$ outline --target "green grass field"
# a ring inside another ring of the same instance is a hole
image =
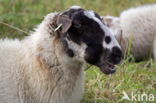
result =
[[[117,66],[117,71],[114,75],[108,76],[101,73],[96,67],[92,67],[86,71],[85,94],[82,103],[156,103],[156,63],[152,59],[145,61],[137,63],[133,61],[128,61],[129,58],[123,61],[123,63]],[[92,9],[96,11],[101,15],[106,15],[119,16],[120,12],[131,7],[133,7],[145,4],[150,4],[156,2],[155,0],[0,0],[0,38],[6,38],[4,37],[13,38],[22,38],[28,34],[36,25],[40,23],[43,18],[46,14],[51,12],[60,11],[68,8],[72,5],[79,5],[84,8],[88,9]],[[145,101],[146,99],[145,97],[143,101],[131,101],[122,99],[123,92],[127,93],[130,98],[132,93],[137,94],[137,99],[143,92],[149,95],[151,94],[155,96],[155,101]],[[131,56],[129,57],[134,59]]]

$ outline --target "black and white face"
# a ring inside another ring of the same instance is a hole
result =
[[[83,62],[98,66],[102,72],[103,72],[106,74],[111,74],[115,72],[116,71],[114,67],[114,65],[120,63],[120,62],[122,58],[122,54],[121,49],[117,41],[110,31],[103,22],[99,15],[95,12],[91,10],[85,10],[76,6],[77,7],[73,6],[75,7],[72,7],[68,10],[62,13],[62,15],[68,15],[70,20],[71,20],[71,24],[67,31],[65,36],[63,36],[62,40],[69,46],[65,48],[67,52],[66,52],[70,58]],[[67,49],[68,47],[68,51]]]

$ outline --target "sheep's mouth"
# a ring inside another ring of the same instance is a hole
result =
[[[115,73],[116,71],[114,64],[112,64],[108,62],[103,62],[105,63],[100,63],[96,65],[100,68],[101,72],[102,72],[108,75],[111,74]]]

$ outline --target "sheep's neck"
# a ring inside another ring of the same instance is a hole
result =
[[[70,94],[74,88],[76,84],[77,79],[80,79],[83,72],[82,65],[83,64],[74,62],[67,65],[66,63],[59,62],[57,55],[55,51],[50,52],[53,54],[51,60],[54,61],[50,63],[44,59],[43,59],[41,55],[29,56],[32,58],[30,62],[29,60],[25,68],[29,67],[27,71],[26,69],[28,75],[25,75],[25,78],[27,82],[28,80],[28,85],[34,87],[29,88],[29,90],[32,94],[33,96],[30,95],[30,97],[38,98],[39,101],[47,101],[47,103],[48,103],[52,100],[50,99],[55,97],[52,97],[56,95],[48,93],[56,93],[54,91],[59,89],[64,93],[68,93]],[[70,92],[67,88],[63,88],[66,87],[71,88],[71,90]],[[33,64],[32,66],[28,66],[31,64]],[[47,97],[43,96],[46,94]],[[48,92],[47,91],[48,88]],[[38,85],[39,84],[41,85]],[[69,91],[66,91],[67,90]]]

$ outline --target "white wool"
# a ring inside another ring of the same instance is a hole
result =
[[[135,40],[132,40],[133,48],[133,53],[136,58],[140,59],[144,58],[148,58],[152,52],[153,42],[154,38],[156,34],[156,25],[155,27],[156,21],[156,14],[155,16],[156,10],[156,5],[149,5],[147,6],[140,7],[136,8],[133,8],[123,12],[120,16],[120,22],[122,30],[123,35],[122,36],[125,40],[129,40],[127,39],[131,38]]]
[[[83,73],[82,64],[78,62],[74,61],[66,56],[61,49],[60,45],[58,43],[54,43],[53,35],[49,35],[52,29],[48,29],[49,21],[51,21],[56,13],[47,15],[45,19],[38,27],[33,34],[21,41],[19,40],[10,40],[6,39],[4,40],[0,40],[0,103],[79,103],[83,95],[83,91],[84,87],[83,82],[84,78]]]

